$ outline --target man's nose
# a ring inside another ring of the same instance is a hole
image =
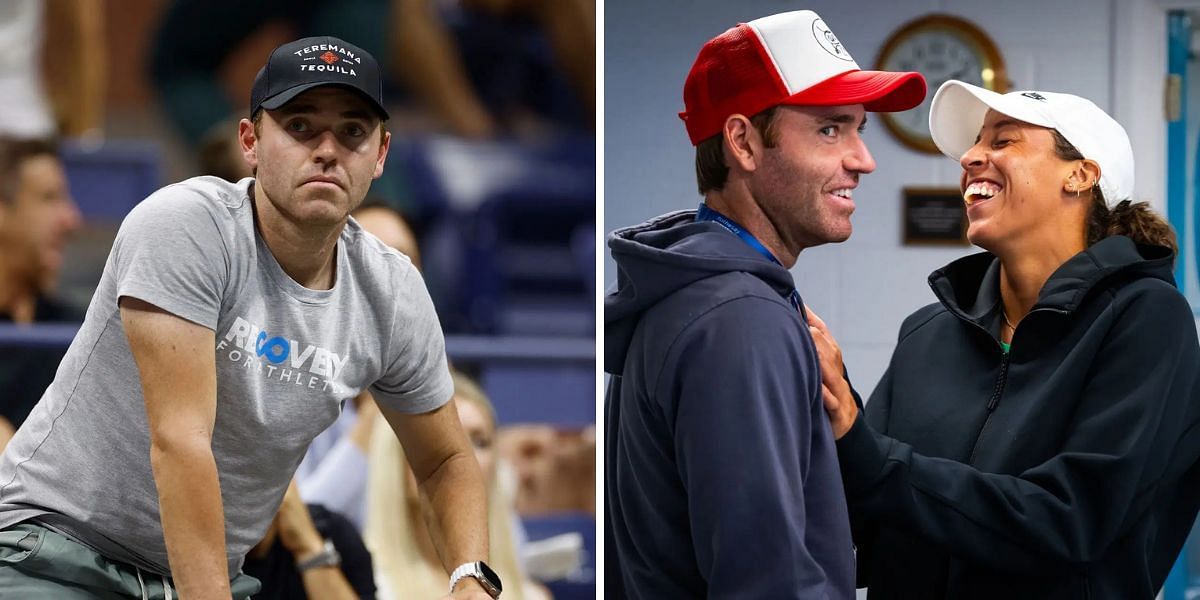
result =
[[[848,171],[865,174],[874,171],[876,167],[876,163],[865,142],[860,136],[856,141],[856,148],[848,155],[844,165]]]

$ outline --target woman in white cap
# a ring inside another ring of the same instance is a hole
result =
[[[931,104],[931,130],[939,149],[962,164],[961,186],[969,220],[968,239],[988,252],[967,256],[930,275],[930,284],[939,302],[919,310],[904,321],[892,360],[860,418],[860,407],[843,374],[840,352],[822,322],[812,320],[821,357],[826,403],[837,444],[858,552],[859,586],[869,586],[870,598],[1154,598],[1191,529],[1200,501],[1200,358],[1193,313],[1171,278],[1176,241],[1168,225],[1143,203],[1132,203],[1133,153],[1123,127],[1091,102],[1074,95],[1026,91],[1002,95],[953,80],[940,88]]]

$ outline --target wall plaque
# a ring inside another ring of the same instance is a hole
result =
[[[955,188],[903,188],[902,233],[902,242],[906,245],[969,245],[966,235],[967,229],[967,220],[964,202],[960,191]]]

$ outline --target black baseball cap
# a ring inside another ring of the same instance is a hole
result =
[[[332,36],[318,36],[300,39],[280,46],[272,52],[266,64],[256,75],[251,91],[250,114],[252,118],[261,107],[270,110],[278,109],[301,93],[318,86],[337,85],[358,92],[376,109],[384,120],[390,118],[382,103],[382,84],[378,65],[373,56],[359,47]]]

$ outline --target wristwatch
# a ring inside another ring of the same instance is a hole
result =
[[[313,568],[331,566],[339,566],[341,558],[332,541],[330,540],[325,540],[322,550],[315,554],[301,561],[297,561],[296,566],[299,572],[304,572]]]
[[[495,600],[501,596],[502,586],[499,576],[485,563],[481,561],[475,561],[462,564],[453,571],[450,580],[450,593],[452,594],[457,583],[466,577],[473,577],[480,583],[484,590]]]

